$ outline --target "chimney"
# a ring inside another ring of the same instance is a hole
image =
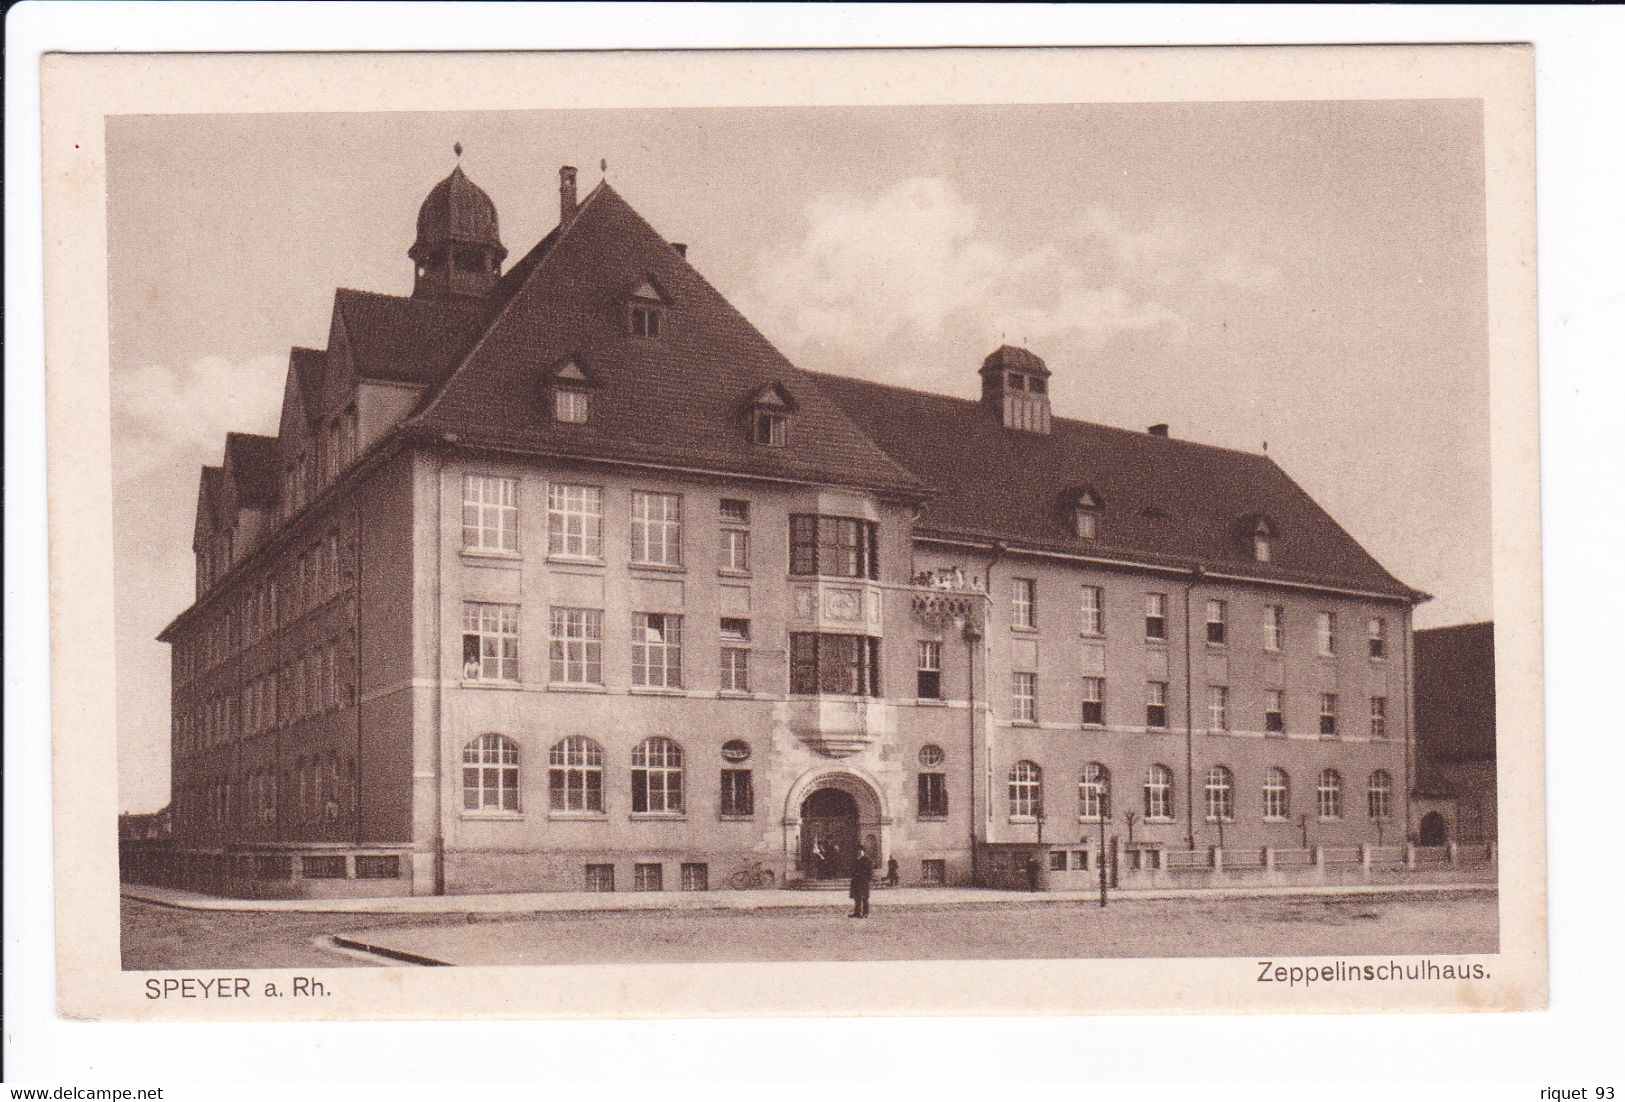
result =
[[[686,259],[687,253],[687,244],[679,242],[672,242],[671,246],[681,258]]]
[[[560,168],[559,173],[560,219],[561,223],[569,218],[574,214],[577,207],[577,194],[576,177],[577,171],[575,167],[566,165]]]
[[[1154,436],[1167,437],[1169,434],[1169,425],[1166,423],[1158,423],[1150,426],[1147,431]]]

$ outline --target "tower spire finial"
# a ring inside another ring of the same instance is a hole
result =
[[[601,174],[607,174],[607,158],[601,158],[600,164]]]
[[[463,147],[462,142],[458,141],[454,143],[454,154],[460,159],[463,152]]]

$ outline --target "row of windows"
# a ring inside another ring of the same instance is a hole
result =
[[[1042,815],[1044,806],[1043,775],[1039,765],[1025,759],[1014,764],[1008,775],[1008,814],[1015,819],[1033,819]],[[1096,822],[1112,816],[1111,772],[1099,761],[1086,764],[1077,782],[1078,817]],[[1168,767],[1157,763],[1148,768],[1142,788],[1143,818],[1148,821],[1170,821],[1175,818],[1174,775]],[[1229,822],[1235,819],[1235,786],[1232,772],[1224,765],[1213,765],[1207,773],[1203,789],[1207,822]],[[1285,769],[1271,767],[1261,789],[1261,817],[1267,821],[1287,820],[1291,813],[1291,780]],[[1344,818],[1343,778],[1337,770],[1326,767],[1316,776],[1316,811],[1321,820],[1336,820]],[[1376,770],[1367,777],[1367,817],[1384,820],[1392,817],[1393,782],[1387,770]]]
[[[285,560],[256,583],[238,604],[228,608],[192,640],[183,640],[176,644],[176,669],[181,683],[211,668],[345,591],[350,583],[338,530],[329,530],[322,539],[299,552],[286,555]]]
[[[496,814],[520,812],[520,750],[513,740],[498,734],[485,734],[467,744],[463,752],[463,810]],[[548,808],[552,812],[605,814],[605,754],[597,742],[583,736],[571,736],[556,743],[548,753]],[[640,742],[630,754],[630,810],[636,814],[681,814],[685,812],[685,756],[680,744],[666,737],[651,737]],[[719,811],[725,817],[749,817],[755,814],[752,770],[738,766],[749,757],[749,746],[740,740],[732,740],[723,747],[723,755],[730,765],[719,772]]]
[[[353,671],[347,659],[348,649],[335,640],[311,651],[298,660],[248,680],[237,693],[215,693],[189,713],[176,716],[176,743],[180,753],[191,753],[350,705],[354,696]]]
[[[275,824],[285,815],[290,823],[305,824],[335,823],[353,818],[357,766],[353,757],[345,759],[342,772],[337,753],[325,755],[299,756],[290,769],[283,770],[280,780],[275,769],[257,769],[238,782],[218,777],[198,784],[178,786],[175,795],[178,820],[184,826],[243,824]],[[290,801],[284,808],[280,800]]]
[[[334,416],[323,426],[317,428],[315,440],[284,469],[280,511],[284,519],[293,516],[339,475],[356,456],[359,443],[356,411],[353,405]]]
[[[845,517],[797,515],[790,517],[790,570],[791,574],[878,578],[877,527],[871,522]],[[465,551],[519,552],[518,479],[507,477],[469,474],[464,477],[462,526]],[[552,556],[598,559],[603,557],[604,488],[598,486],[549,483],[547,497],[547,553]],[[631,564],[678,568],[684,563],[684,499],[680,494],[633,490],[629,500]],[[750,502],[726,498],[719,500],[717,519],[720,569],[734,574],[751,571]]]
[[[790,692],[797,694],[880,695],[879,641],[870,637],[834,634],[792,633],[790,637]],[[503,683],[518,683],[519,605],[466,602],[463,613],[463,680]],[[555,607],[549,609],[549,680],[552,684],[598,686],[604,685],[603,610]],[[683,684],[683,615],[639,612],[632,615],[630,642],[631,684],[643,688],[681,688]],[[726,616],[718,621],[720,688],[727,693],[751,691],[751,620]]]
[[[1038,595],[1036,578],[1013,578],[1012,583],[1012,627],[1021,630],[1035,630],[1038,626]],[[1079,629],[1082,635],[1099,637],[1105,635],[1105,596],[1103,586],[1085,585],[1080,588]],[[1209,598],[1206,602],[1204,638],[1212,646],[1227,646],[1230,639],[1229,601]],[[1149,640],[1167,640],[1168,595],[1160,592],[1145,593],[1144,635]],[[1263,649],[1272,652],[1281,651],[1286,634],[1286,615],[1284,605],[1265,604],[1261,638]],[[1316,614],[1317,655],[1334,658],[1338,652],[1338,618],[1334,611],[1321,611]],[[1380,617],[1371,617],[1366,623],[1366,653],[1373,660],[1385,660],[1387,653],[1387,621]]]
[[[1038,674],[1028,671],[1012,672],[1011,715],[1016,722],[1035,723],[1039,720]],[[1082,677],[1081,725],[1085,727],[1099,727],[1105,724],[1106,683],[1104,677]],[[1168,682],[1146,681],[1145,728],[1165,729],[1169,726]],[[1232,729],[1230,690],[1225,686],[1207,686],[1207,730],[1227,731]],[[1265,689],[1262,717],[1266,733],[1287,733],[1286,691]],[[1317,731],[1322,736],[1336,736],[1339,732],[1339,693],[1319,693]],[[1371,738],[1380,740],[1388,737],[1386,695],[1369,696],[1368,731]],[[928,655],[922,643],[919,696],[934,699],[940,692],[940,669],[925,667],[925,661],[940,662],[940,654]]]

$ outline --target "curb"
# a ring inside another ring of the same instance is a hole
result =
[[[343,935],[332,935],[331,940],[335,945],[348,949],[374,955],[402,963],[420,966],[449,966],[448,962],[409,952],[372,944]]]

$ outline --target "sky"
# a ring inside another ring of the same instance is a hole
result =
[[[1418,628],[1491,616],[1488,398],[1482,121],[1476,101],[1431,101],[722,109],[116,117],[108,122],[109,273],[120,804],[149,811],[168,802],[168,648],[153,638],[193,597],[191,537],[199,466],[220,462],[226,431],[276,432],[289,346],[324,347],[335,286],[409,294],[416,207],[456,162],[493,198],[513,261],[557,222],[557,167],[579,165],[583,194],[604,175],[668,239],[689,244],[688,260],[797,365],[974,398],[981,359],[1002,342],[1028,346],[1048,362],[1056,414],[1133,428],[1166,421],[1175,436],[1268,454],[1400,580],[1435,595],[1416,612]]]

